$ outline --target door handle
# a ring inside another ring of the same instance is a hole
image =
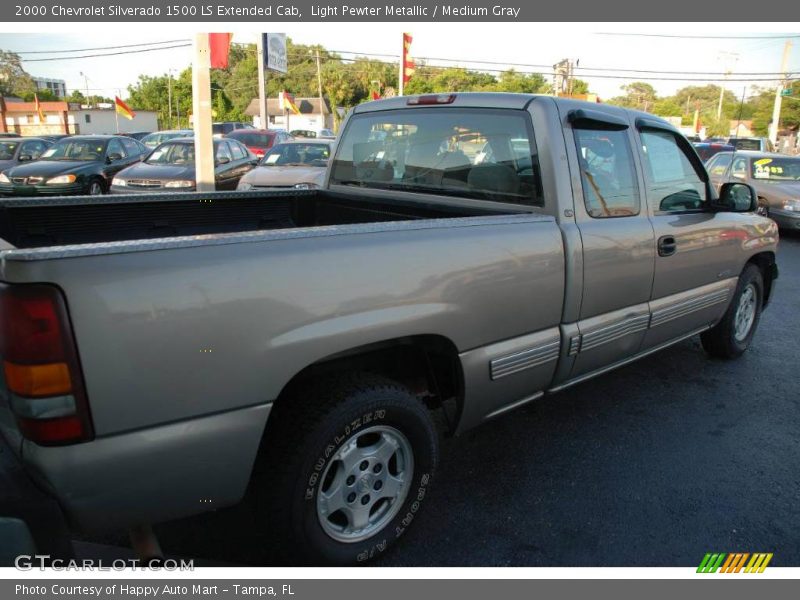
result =
[[[659,256],[671,256],[676,252],[677,246],[674,236],[663,236],[658,239],[657,247]]]

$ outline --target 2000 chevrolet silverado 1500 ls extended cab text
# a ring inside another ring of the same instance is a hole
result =
[[[776,224],[756,214],[756,196],[747,184],[727,183],[717,192],[689,142],[667,123],[648,114],[563,99],[511,94],[457,94],[389,99],[360,105],[349,114],[322,189],[235,193],[3,200],[0,217],[2,302],[3,433],[34,479],[57,498],[75,528],[143,525],[237,503],[249,487],[270,526],[309,562],[338,564],[364,561],[384,551],[411,525],[429,493],[437,462],[437,421],[455,433],[699,333],[709,354],[730,359],[747,350],[776,278]]]

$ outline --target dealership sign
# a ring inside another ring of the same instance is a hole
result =
[[[265,69],[285,74],[287,73],[288,67],[286,37],[286,33],[266,33],[261,35],[263,36],[263,55]]]

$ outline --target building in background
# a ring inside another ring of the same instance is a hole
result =
[[[103,107],[83,108],[80,104],[63,102],[40,102],[45,121],[40,121],[34,102],[23,102],[0,98],[0,132],[14,132],[26,136],[30,136],[67,133],[72,134],[112,134],[117,132],[117,122],[120,133],[139,131],[158,131],[157,115],[156,111],[135,111],[136,115],[131,121],[121,117],[117,119],[114,107],[110,104]]]
[[[282,128],[288,131],[300,129],[312,130],[333,129],[334,125],[334,120],[328,100],[324,99],[321,109],[319,98],[295,98],[295,103],[302,114],[289,114],[281,109],[277,98],[269,98],[267,102],[267,110],[269,122],[266,128]],[[250,102],[244,114],[253,117],[253,125],[258,128],[264,128],[260,122],[259,113],[259,101],[257,97]]]
[[[53,93],[58,98],[62,99],[67,97],[67,93],[65,80],[41,77],[32,77],[33,80],[38,90],[47,90]]]

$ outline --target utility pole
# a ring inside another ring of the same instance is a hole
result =
[[[260,127],[265,130],[269,128],[266,92],[266,72],[264,60],[264,34],[258,34],[257,39],[258,80],[259,92],[259,111]]]
[[[196,190],[202,192],[215,191],[213,142],[211,120],[210,52],[209,37],[207,33],[196,33],[194,39],[194,53],[192,69],[193,99],[193,125],[195,140],[195,168]]]
[[[728,52],[720,52],[718,58],[721,58],[725,62],[724,71],[724,78],[726,81],[732,71],[729,61],[738,61],[738,53]],[[717,120],[719,121],[722,116],[722,110],[725,87],[725,82],[723,82],[721,86],[717,114]]]
[[[172,78],[171,73],[171,68],[168,71],[168,128],[171,129],[173,128],[172,113],[172,89],[171,82]]]
[[[83,71],[79,71],[80,76],[84,77],[85,82],[86,100],[87,105],[90,109],[91,105],[89,98],[88,77]]]
[[[772,121],[769,128],[769,138],[773,145],[777,145],[777,139],[779,127],[780,115],[782,100],[782,93],[786,84],[788,64],[792,45],[792,41],[786,40],[784,47],[781,66],[782,78],[777,86],[772,118]]]
[[[319,49],[317,48],[315,53],[316,57],[317,76],[318,84],[319,102],[319,106],[321,121],[320,129],[326,128],[324,112],[323,94],[322,85],[321,73],[320,58]]]

